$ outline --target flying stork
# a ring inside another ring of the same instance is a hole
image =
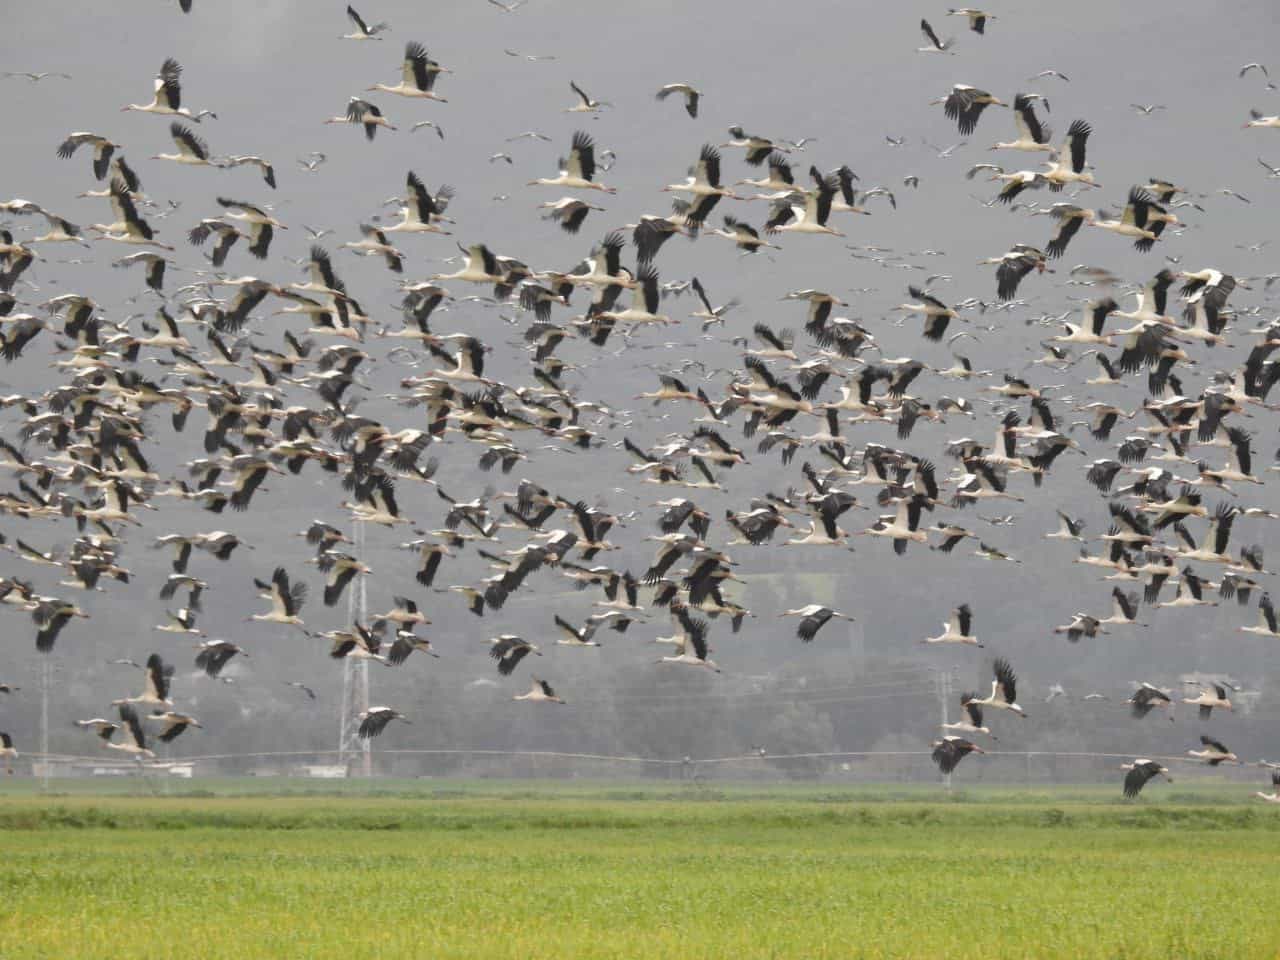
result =
[[[593,180],[596,171],[595,148],[594,140],[585,131],[576,131],[572,138],[568,162],[559,161],[559,174],[553,178],[541,178],[529,181],[528,185],[556,186],[573,189],[595,190],[610,194],[616,193],[616,189],[604,185]]]
[[[986,23],[997,19],[997,17],[977,8],[949,8],[947,12],[948,16],[962,16],[967,18],[969,27],[974,32],[980,35],[984,34]]]
[[[925,638],[920,642],[929,644],[948,643],[970,644],[980,647],[984,646],[972,632],[972,611],[969,604],[963,603],[953,610],[947,620],[943,622],[944,632],[938,636]]]
[[[417,41],[410,41],[406,46],[401,69],[402,78],[399,84],[390,85],[379,82],[368,88],[368,92],[383,92],[411,98],[428,99],[444,103],[448,101],[434,93],[433,89],[437,76],[451,71],[429,58],[426,49]]]
[[[198,137],[187,127],[175,121],[170,126],[171,137],[178,149],[177,154],[167,154],[163,153],[152,156],[151,160],[167,160],[186,165],[222,166],[221,161],[212,160],[207,143],[203,139]]]
[[[491,645],[489,652],[490,657],[496,661],[499,674],[503,676],[511,675],[520,661],[530,653],[541,656],[541,651],[534,645],[513,634],[503,634],[485,641]]]
[[[93,172],[96,179],[100,181],[104,180],[108,173],[111,159],[114,152],[120,145],[107,138],[91,132],[82,131],[70,133],[57,149],[57,156],[65,159],[71,157],[79,147],[88,144],[93,146]]]
[[[1009,301],[1015,297],[1019,283],[1028,274],[1034,270],[1041,273],[1053,271],[1047,267],[1047,258],[1045,253],[1034,247],[1024,244],[1016,244],[1006,253],[997,257],[986,258],[979,261],[979,265],[997,264],[997,296],[1002,301]]]
[[[976,701],[977,694],[973,692],[966,692],[961,695],[961,708],[964,715],[959,721],[951,723],[945,722],[941,723],[940,727],[945,730],[956,730],[965,733],[982,733],[990,737],[994,741],[999,740],[988,727],[983,724],[983,709]]]
[[[1139,719],[1146,716],[1150,711],[1157,707],[1168,707],[1168,719],[1174,722],[1173,709],[1173,700],[1169,694],[1149,683],[1144,681],[1126,702],[1130,706],[1132,716]]]
[[[926,46],[918,47],[916,52],[931,53],[952,53],[951,48],[955,42],[952,37],[944,41],[940,40],[933,28],[926,19],[921,18],[919,27],[927,42]]]
[[[1255,793],[1255,796],[1265,801],[1272,803],[1280,803],[1280,769],[1271,769],[1272,792],[1269,794],[1259,791]]]
[[[384,39],[379,34],[390,29],[389,23],[380,22],[371,26],[367,25],[360,15],[352,6],[348,5],[346,9],[346,14],[353,24],[354,31],[341,37],[341,39],[360,40],[379,40]]]
[[[1018,135],[1014,141],[998,142],[992,146],[991,150],[1005,149],[1036,152],[1041,151],[1054,152],[1049,142],[1052,133],[1047,126],[1043,125],[1034,112],[1034,99],[1042,99],[1039,95],[1019,93],[1015,97],[1012,108]]]
[[[119,743],[111,741],[111,733],[103,727],[99,727],[99,736],[103,739],[105,747],[130,753],[140,762],[143,757],[154,758],[155,753],[147,747],[147,739],[136,711],[130,704],[121,703],[118,707],[124,741]],[[97,725],[100,721],[89,721]]]
[[[550,702],[563,705],[567,702],[557,695],[549,683],[533,676],[530,690],[525,694],[513,696],[511,700],[533,702]]]
[[[1002,710],[1010,710],[1025,719],[1027,715],[1016,701],[1016,677],[1008,661],[998,657],[993,664],[994,679],[992,685],[992,692],[989,697],[973,700],[980,705]]]
[[[1211,717],[1213,709],[1218,708],[1233,712],[1234,710],[1225,685],[1217,682],[1202,685],[1201,692],[1193,698],[1183,698],[1183,703],[1199,706],[1199,718],[1203,720]]]
[[[272,605],[270,610],[264,614],[253,614],[247,619],[255,621],[297,626],[305,632],[305,625],[298,614],[305,601],[308,591],[307,584],[300,582],[292,583],[284,566],[275,568],[270,583],[255,579],[254,583],[261,595],[270,598]]]
[[[933,743],[932,759],[937,764],[940,771],[944,774],[952,773],[961,760],[970,753],[986,753],[983,749],[972,742],[962,737],[952,735],[948,735]]]
[[[148,658],[144,666],[145,684],[143,693],[137,696],[119,699],[112,702],[116,707],[139,703],[155,707],[172,708],[173,704],[169,697],[169,688],[174,669],[172,665],[166,664],[158,654],[152,653]]]
[[[399,720],[407,724],[411,722],[401,713],[388,706],[374,706],[360,713],[357,718],[359,720],[358,735],[361,739],[368,740],[381,734],[388,724],[393,720]]]
[[[832,619],[843,619],[854,623],[855,618],[819,604],[811,604],[804,607],[785,611],[779,616],[797,616],[802,618],[797,630],[797,636],[805,643],[811,642],[822,627]]]
[[[988,105],[1009,106],[986,91],[964,84],[955,84],[948,96],[931,101],[931,105],[943,104],[945,116],[956,121],[961,136],[969,136],[974,130],[982,113]]]
[[[1201,735],[1199,739],[1204,749],[1200,750],[1187,750],[1188,755],[1210,766],[1217,766],[1225,762],[1241,763],[1236,754],[1228,749],[1222,742],[1207,735]]]
[[[1123,790],[1125,798],[1132,799],[1137,797],[1146,783],[1157,776],[1163,775],[1167,781],[1173,782],[1167,768],[1154,761],[1147,759],[1136,759],[1130,764],[1126,764],[1121,768],[1128,770],[1124,781]]]
[[[678,82],[663,85],[655,95],[655,100],[662,101],[672,94],[679,94],[683,97],[685,109],[691,118],[697,118],[699,102],[702,94],[690,84],[682,82]]]
[[[134,111],[165,115],[178,115],[198,123],[206,116],[217,117],[212,111],[202,110],[194,114],[187,108],[181,106],[181,81],[182,67],[174,58],[167,58],[163,63],[154,81],[154,93],[152,102],[148,104],[129,104],[121,108],[121,112]]]

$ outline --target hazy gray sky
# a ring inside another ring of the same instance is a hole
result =
[[[92,5],[51,0],[10,4],[0,54],[4,70],[69,71],[73,80],[0,80],[7,115],[0,198],[25,197],[82,224],[107,220],[107,201],[75,198],[93,186],[87,155],[59,161],[53,151],[70,131],[90,130],[120,141],[152,200],[182,205],[155,225],[184,267],[204,265],[183,235],[202,217],[216,215],[215,195],[271,204],[286,224],[265,264],[234,250],[226,270],[290,283],[310,243],[302,224],[330,229],[337,270],[379,323],[398,325],[396,284],[381,262],[336,251],[416,171],[429,185],[454,184],[455,237],[402,236],[407,279],[426,278],[462,243],[480,242],[540,269],[568,269],[610,228],[668,208],[661,186],[681,179],[703,142],[720,143],[734,122],[765,136],[817,139],[794,158],[799,167],[852,165],[863,185],[894,189],[898,210],[873,200],[874,216],[838,219],[848,238],[787,237],[772,255],[744,258],[720,238],[669,242],[656,261],[664,281],[698,275],[715,301],[744,300],[723,331],[704,341],[695,323],[639,333],[626,354],[570,341],[558,353],[583,368],[567,378],[579,395],[636,412],[628,434],[644,446],[689,426],[688,409],[639,407],[631,396],[657,381],[651,369],[695,355],[713,369],[741,363],[728,341],[758,321],[799,329],[804,309],[777,301],[788,290],[815,286],[846,297],[889,355],[950,365],[947,347],[922,341],[915,318],[896,328],[889,311],[925,273],[853,258],[847,244],[876,245],[947,279],[933,285],[944,301],[995,297],[994,272],[975,263],[1020,242],[1044,245],[1051,221],[981,204],[995,188],[962,175],[976,161],[1031,168],[1035,157],[985,149],[1014,131],[1008,111],[988,110],[966,145],[945,161],[934,153],[963,139],[930,100],[965,82],[1009,100],[1020,89],[1046,94],[1056,141],[1076,117],[1092,123],[1089,157],[1104,188],[1081,195],[1086,206],[1121,206],[1130,185],[1161,175],[1209,196],[1180,214],[1191,226],[1144,255],[1103,231],[1081,231],[1054,275],[1025,279],[1026,307],[970,320],[1000,327],[963,345],[978,367],[1021,372],[1049,330],[1023,321],[1064,311],[1098,291],[1061,285],[1072,264],[1099,264],[1140,285],[1173,256],[1190,270],[1211,265],[1241,277],[1273,271],[1273,248],[1241,249],[1271,239],[1277,186],[1255,160],[1280,163],[1280,131],[1240,129],[1250,107],[1280,112],[1280,98],[1256,71],[1238,80],[1240,65],[1269,56],[1280,12],[1257,0],[1222,8],[1195,2],[995,5],[986,37],[971,33],[941,5],[653,3],[608,5],[532,0],[509,16],[483,0],[432,6],[392,0],[356,4],[367,21],[390,20],[385,41],[350,43],[342,3],[197,0],[189,17],[165,0]],[[1144,664],[1164,679],[1202,668],[1255,676],[1265,649],[1234,631],[1255,613],[1232,607],[1152,616],[1161,628],[1070,649],[1047,631],[1076,610],[1106,611],[1110,586],[1068,561],[1074,549],[1041,541],[1059,502],[1086,516],[1094,535],[1106,528],[1105,504],[1083,482],[1082,457],[1064,456],[1041,491],[1018,479],[1020,524],[993,531],[968,510],[956,519],[1028,562],[998,567],[916,548],[898,560],[884,543],[857,542],[857,550],[737,550],[746,579],[785,570],[798,574],[785,598],[756,581],[742,598],[760,617],[735,637],[716,626],[717,659],[729,673],[801,670],[845,649],[961,668],[965,684],[988,678],[987,657],[912,649],[957,602],[970,601],[994,652],[1009,655],[1037,693],[1051,682],[1118,687]],[[102,658],[158,650],[180,665],[179,698],[237,702],[250,712],[284,674],[313,681],[333,704],[341,674],[321,645],[240,623],[255,601],[248,580],[281,562],[314,585],[305,617],[315,630],[341,626],[345,606],[324,610],[304,543],[289,536],[314,516],[339,520],[339,490],[308,467],[300,481],[274,478],[250,514],[218,517],[169,501],[129,538],[124,559],[135,580],[84,600],[94,619],[68,627],[56,653],[69,686],[106,702],[137,684],[133,675],[100,674]],[[479,641],[507,629],[550,643],[552,612],[585,617],[593,594],[546,599],[561,583],[552,572],[481,622],[450,598],[415,589],[403,531],[369,530],[370,609],[384,610],[393,592],[413,592],[428,607],[443,659],[375,673],[376,699],[398,705],[423,695],[452,696],[467,680],[494,675]],[[187,679],[188,646],[149,630],[164,614],[156,595],[168,558],[143,549],[153,533],[231,528],[259,547],[230,566],[199,565],[213,585],[202,628],[243,641],[256,653],[234,690]],[[442,485],[461,496],[528,477],[566,496],[605,501],[616,513],[640,509],[607,562],[640,571],[651,558],[652,501],[673,492],[633,481],[620,450],[573,456],[525,444],[533,459],[505,478],[475,471],[476,452],[455,438],[439,448]],[[197,129],[215,154],[261,154],[276,163],[279,191],[268,191],[255,169],[192,169],[146,158],[171,148],[167,118],[118,111],[125,103],[149,102],[153,75],[169,55],[183,63],[184,105],[218,112]],[[45,250],[19,296],[32,303],[71,289],[94,296],[112,321],[156,307],[137,274],[108,268],[127,248],[97,243],[90,254],[69,245]],[[577,128],[617,153],[617,165],[599,178],[619,189],[573,238],[538,217],[537,204],[562,192],[524,183],[551,174]],[[445,104],[368,94],[400,128],[368,143],[357,128],[322,124],[375,81],[394,82],[409,39],[453,71],[437,83]],[[529,381],[516,311],[461,303],[432,321],[436,329],[471,331],[491,345],[492,374],[512,385]],[[665,613],[587,663],[553,650],[539,670],[574,694],[596,674],[627,670],[644,683]],[[724,476],[726,494],[692,493],[716,518],[712,542],[727,540],[723,510],[801,481],[798,472],[754,451],[735,425],[728,433],[752,453],[752,464]],[[810,649],[774,619],[781,605],[808,597],[857,614],[856,628],[830,624]],[[965,433],[988,442],[995,422],[984,404],[976,421],[920,426],[904,447],[949,469],[942,443]],[[370,388],[362,411],[398,428],[421,420],[385,399],[405,370],[380,361],[362,371]],[[36,390],[53,385],[48,335],[0,375],[3,390]],[[1036,367],[1029,376],[1052,385],[1055,410],[1067,422],[1094,369],[1089,360],[1063,374]],[[0,664],[0,678],[31,684],[37,668],[24,615],[10,612],[11,652]],[[161,465],[199,455],[200,412],[183,435],[159,425],[149,451]],[[1198,393],[1210,371],[1240,363],[1248,338],[1239,331],[1229,349],[1192,351],[1203,362],[1187,386]],[[423,527],[438,527],[443,511],[431,492],[404,485],[404,511]],[[655,103],[654,90],[678,79],[704,90],[700,117],[691,121],[676,99]],[[71,528],[0,520],[0,529],[50,547],[71,540]],[[920,16],[957,38],[954,56],[918,55]],[[473,582],[488,573],[471,549],[441,572],[440,584]],[[615,107],[593,118],[571,113],[570,79]],[[1269,463],[1276,432],[1267,414],[1252,420],[1257,458]],[[978,396],[978,387],[922,377],[916,394]],[[0,565],[56,594],[56,576],[13,559]],[[6,724],[32,730],[29,701],[0,704]],[[890,427],[853,428],[852,443],[898,443]],[[276,346],[287,324],[263,314],[255,341]],[[761,226],[763,205],[724,203],[719,210]],[[1266,524],[1237,524],[1239,542],[1276,542]],[[1271,305],[1261,284],[1235,293],[1234,306]],[[725,149],[725,180],[760,175]],[[1108,396],[1133,409],[1145,396],[1138,380]],[[1175,663],[1160,658],[1171,635],[1194,641]],[[329,157],[314,175],[294,161],[314,150]],[[213,728],[187,750],[229,748]],[[530,128],[552,136],[553,143],[503,141]],[[423,118],[442,124],[446,138],[409,128]],[[683,318],[693,302],[668,298],[664,311]],[[1111,450],[1076,432],[1092,459]],[[1241,500],[1275,505],[1269,486]],[[859,512],[843,524],[858,530],[875,514]],[[503,49],[558,58],[533,64]],[[1048,67],[1071,78],[1027,81]],[[1168,105],[1142,118],[1131,103]],[[524,691],[524,670],[499,693]],[[836,731],[842,746],[857,744],[858,731]],[[2,431],[12,438],[17,414],[6,412]],[[514,164],[486,161],[496,151],[511,152]],[[1253,202],[1216,195],[1229,186]],[[720,397],[724,375],[704,385]],[[174,272],[167,290],[193,280]],[[43,223],[14,220],[18,233]]]

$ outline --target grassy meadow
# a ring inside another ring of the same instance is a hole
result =
[[[959,791],[950,800],[924,788],[718,787],[493,784],[248,782],[148,785],[135,781],[105,785],[68,782],[41,796],[29,782],[9,781],[0,794],[0,958],[97,958],[132,955],[150,958],[521,958],[968,958],[991,954],[1007,958],[1275,958],[1280,952],[1280,809],[1250,805],[1239,788],[1166,789],[1137,804],[1114,803],[1116,791],[1084,788]]]

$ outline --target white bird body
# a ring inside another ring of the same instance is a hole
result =
[[[1280,128],[1280,115],[1264,115],[1254,109],[1250,111],[1251,119],[1244,124],[1244,128]]]
[[[383,92],[411,98],[428,99],[444,103],[449,101],[434,92],[433,87],[438,74],[452,72],[428,58],[426,50],[419,43],[412,41],[407,44],[402,67],[402,79],[398,84],[390,85],[378,82],[367,89],[371,92]]]
[[[346,11],[348,18],[352,23],[354,29],[351,33],[343,35],[340,39],[359,40],[383,40],[379,33],[386,32],[389,28],[389,24],[385,22],[380,22],[370,26],[366,23],[352,6],[348,5]]]
[[[144,704],[154,707],[172,708],[173,704],[168,695],[170,677],[173,671],[172,667],[168,665],[156,654],[151,654],[144,667],[145,682],[143,694],[113,701],[113,705],[123,707],[132,704]]]
[[[1025,719],[1027,713],[1016,703],[1016,678],[1006,660],[996,659],[994,666],[996,676],[992,684],[992,692],[988,697],[971,701],[977,704],[995,709],[1008,710],[1017,714]]]
[[[1208,718],[1214,708],[1224,709],[1230,712],[1234,712],[1233,705],[1227,694],[1226,688],[1220,684],[1210,684],[1203,687],[1198,695],[1193,698],[1183,698],[1182,703],[1198,706],[1201,718]]]
[[[512,696],[514,701],[538,702],[550,702],[564,705],[566,701],[557,695],[548,683],[533,676],[531,688],[526,694]]]
[[[556,178],[541,178],[531,181],[528,185],[556,186],[571,189],[594,190],[610,194],[616,193],[615,189],[594,181],[596,166],[593,138],[580,130],[573,135],[570,154],[567,162],[563,163]]]
[[[175,121],[171,126],[171,136],[178,149],[178,153],[174,154],[163,153],[152,156],[152,160],[167,160],[185,165],[221,166],[221,164],[212,160],[206,143],[180,124]]]
[[[432,282],[452,280],[457,280],[480,284],[495,284],[505,279],[497,271],[496,259],[484,244],[475,244],[465,249],[467,259],[462,269],[451,274],[438,274],[431,277]]]
[[[205,116],[217,116],[210,111],[203,110],[193,114],[188,108],[180,106],[181,98],[180,77],[183,69],[176,60],[169,58],[163,63],[160,71],[155,78],[153,100],[148,104],[129,104],[121,108],[121,112],[135,111],[161,115],[180,116],[198,123]]]
[[[956,722],[944,722],[939,725],[944,730],[959,731],[963,733],[981,733],[990,737],[994,740],[999,740],[983,722],[983,713],[982,708],[973,698],[974,694],[963,694],[961,698],[962,718]]]
[[[119,709],[124,738],[123,742],[117,743],[108,738],[104,738],[104,745],[108,748],[132,754],[140,761],[143,757],[154,758],[155,753],[146,746],[146,738],[136,712],[133,707],[123,703]],[[96,725],[99,721],[88,721]]]
[[[938,636],[926,638],[920,642],[931,644],[950,643],[969,644],[981,647],[983,645],[972,632],[971,621],[972,613],[967,603],[962,605],[951,612],[949,619],[943,622],[944,632]]]

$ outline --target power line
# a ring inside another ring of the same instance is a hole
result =
[[[487,756],[572,759],[659,765],[718,764],[737,762],[763,762],[808,759],[905,758],[931,756],[931,750],[835,751],[761,755],[756,753],[702,758],[681,757],[677,759],[554,751],[525,751],[479,748],[440,748],[436,749],[393,748],[380,750],[378,754],[416,756]],[[28,756],[70,762],[88,762],[96,765],[146,769],[179,766],[199,762],[266,758],[342,756],[343,750],[271,751],[199,755],[151,763],[108,757],[51,753],[28,753]],[[986,750],[985,758],[1025,759],[1029,758],[1133,760],[1134,754],[1073,751],[1004,751]],[[1167,755],[1149,754],[1148,759],[1204,766],[1201,762],[1185,755]]]

